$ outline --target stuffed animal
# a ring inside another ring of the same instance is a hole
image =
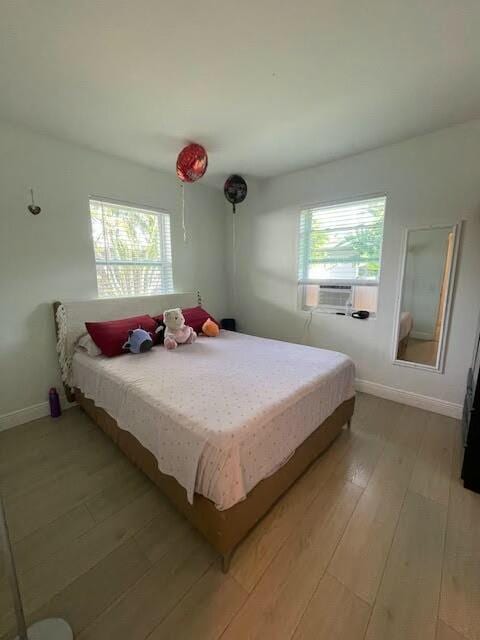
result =
[[[150,350],[153,346],[153,342],[151,334],[141,328],[137,328],[139,329],[131,330],[127,333],[129,337],[127,342],[125,342],[122,348],[129,351],[134,354],[143,353]]]
[[[162,316],[162,321],[158,318],[154,318],[157,323],[157,327],[155,331],[155,344],[157,345],[164,344],[164,339],[165,335],[164,333],[166,328]]]
[[[214,337],[218,336],[220,331],[218,325],[213,321],[209,318],[203,323],[202,328],[202,333],[206,336],[210,337]]]
[[[166,310],[163,315],[163,320],[165,325],[164,338],[164,346],[168,349],[173,349],[177,348],[178,344],[190,344],[194,342],[197,336],[194,330],[189,326],[185,325],[185,319],[180,308],[173,308],[175,309]]]

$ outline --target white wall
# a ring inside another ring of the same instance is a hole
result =
[[[111,197],[120,200],[166,209],[172,213],[174,276],[176,290],[190,291],[200,289],[206,308],[219,317],[226,315],[225,236],[225,207],[222,193],[199,183],[186,187],[186,209],[191,241],[185,247],[181,228],[179,184],[175,177],[5,124],[0,124],[0,426],[38,416],[50,385],[60,386],[55,347],[52,302],[58,300],[96,297],[96,276],[91,236],[88,200],[90,195]],[[31,186],[43,212],[37,218],[27,212]],[[34,408],[17,416],[4,415],[30,407]]]
[[[260,184],[257,197],[246,202],[237,219],[237,260],[238,264],[237,297],[237,314],[241,328],[247,332],[298,342],[308,340],[312,345],[343,351],[355,360],[358,378],[406,392],[439,399],[456,411],[463,398],[466,373],[472,357],[474,335],[480,308],[480,289],[478,282],[480,271],[480,120],[455,127],[314,168],[271,179]],[[314,315],[309,332],[304,328],[309,316],[297,310],[296,247],[298,213],[302,205],[326,202],[386,192],[388,197],[386,212],[378,318],[362,321],[338,316]],[[451,327],[444,375],[392,365],[392,339],[402,235],[404,228],[432,224],[453,224],[461,219],[465,220],[461,244]]]

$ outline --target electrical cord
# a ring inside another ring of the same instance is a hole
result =
[[[305,344],[310,344],[310,342],[308,338],[309,337],[309,333],[313,318],[313,310],[310,310],[308,316],[305,321],[304,325],[302,341]]]

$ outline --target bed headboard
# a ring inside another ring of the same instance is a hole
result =
[[[72,360],[76,343],[81,335],[86,334],[85,322],[113,320],[143,314],[158,315],[167,309],[177,307],[185,308],[197,305],[196,295],[192,293],[175,293],[162,295],[135,297],[98,299],[61,302],[54,302],[54,311],[57,341],[57,349],[63,381],[68,400],[73,400],[71,389],[71,374]]]

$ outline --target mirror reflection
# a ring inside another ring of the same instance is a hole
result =
[[[413,230],[409,230],[407,238],[404,266],[400,316],[398,320],[397,360],[429,366],[438,368],[447,308],[448,297],[455,245],[455,228],[450,226]]]

